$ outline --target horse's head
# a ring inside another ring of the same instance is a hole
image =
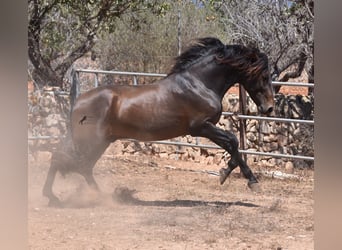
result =
[[[273,88],[271,82],[271,78],[270,74],[267,69],[263,71],[258,74],[253,74],[248,77],[247,78],[243,85],[249,95],[258,107],[260,113],[264,114],[269,115],[273,113],[274,107],[274,93]]]
[[[196,74],[208,74],[201,80],[205,79],[210,88],[216,88],[218,93],[223,96],[225,92],[233,83],[238,83],[242,84],[258,107],[261,113],[269,115],[273,110],[274,101],[273,88],[272,88],[267,56],[255,48],[250,48],[240,45],[224,45],[218,38],[207,37],[200,39],[193,45],[176,58],[176,63],[173,67],[170,74],[174,73],[178,73],[188,69],[195,65]],[[213,55],[216,60],[206,61],[205,58],[213,58]],[[209,63],[207,62],[215,62],[216,63]]]
[[[237,82],[243,85],[245,89],[249,95],[258,107],[259,111],[263,114],[269,115],[273,112],[274,108],[274,93],[273,88],[271,84],[271,78],[269,70],[268,59],[266,55],[262,53],[257,49],[253,49],[249,48],[239,45],[227,45],[226,49],[231,51],[229,53],[230,55],[224,59],[224,62],[229,64],[238,74]]]

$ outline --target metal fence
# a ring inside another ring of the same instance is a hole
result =
[[[245,119],[252,119],[264,121],[274,121],[284,123],[293,123],[314,125],[314,120],[291,119],[272,117],[266,117],[246,115],[246,93],[240,84],[239,89],[239,99],[240,113],[236,114],[231,112],[223,112],[222,116],[236,116],[240,122],[240,152],[245,156],[249,154],[279,158],[299,159],[313,161],[315,157],[299,155],[292,155],[275,153],[252,151],[246,150],[245,141],[246,136],[245,125]],[[70,102],[72,106],[77,97],[81,92],[79,77],[79,73],[91,74],[95,74],[94,87],[99,86],[99,74],[107,74],[132,77],[134,86],[138,84],[138,77],[165,77],[166,74],[147,73],[135,72],[113,71],[98,70],[80,69],[72,70],[71,77],[72,81],[70,93]],[[186,143],[175,141],[166,140],[164,141],[151,141],[151,143],[163,144],[179,146],[196,147],[214,149],[222,149],[215,145],[205,144],[201,144],[199,138],[196,138],[196,143]],[[271,84],[276,85],[306,87],[314,88],[314,84],[312,83],[280,82],[275,81]],[[49,139],[49,136],[42,136],[39,138],[31,137],[30,140],[39,139]]]

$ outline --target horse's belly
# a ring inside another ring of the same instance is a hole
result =
[[[135,139],[141,141],[148,141],[163,140],[168,139],[187,134],[187,128],[184,126],[177,126],[169,124],[168,125],[162,124],[152,124],[147,122],[138,124],[117,124],[113,126],[112,130],[112,134],[116,134],[113,136],[118,139],[124,138]]]

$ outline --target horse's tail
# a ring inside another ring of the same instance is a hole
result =
[[[73,111],[73,107],[76,99],[73,99],[70,93],[70,103],[67,102],[66,99],[62,98],[59,99],[59,113],[64,114],[65,124],[65,133],[61,135],[60,139],[54,150],[52,152],[52,157],[51,161],[55,161],[54,165],[55,164],[61,165],[58,168],[62,175],[63,175],[71,170],[68,170],[70,164],[65,164],[71,162],[71,160],[75,155],[75,150],[72,139],[72,132],[71,115]]]

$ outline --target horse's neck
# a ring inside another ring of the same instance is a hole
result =
[[[206,87],[207,88],[213,91],[222,99],[223,97],[230,87],[232,87],[237,81],[236,75],[232,72],[229,72],[222,69],[212,69],[203,67],[202,69],[199,67],[193,71],[196,76]]]

